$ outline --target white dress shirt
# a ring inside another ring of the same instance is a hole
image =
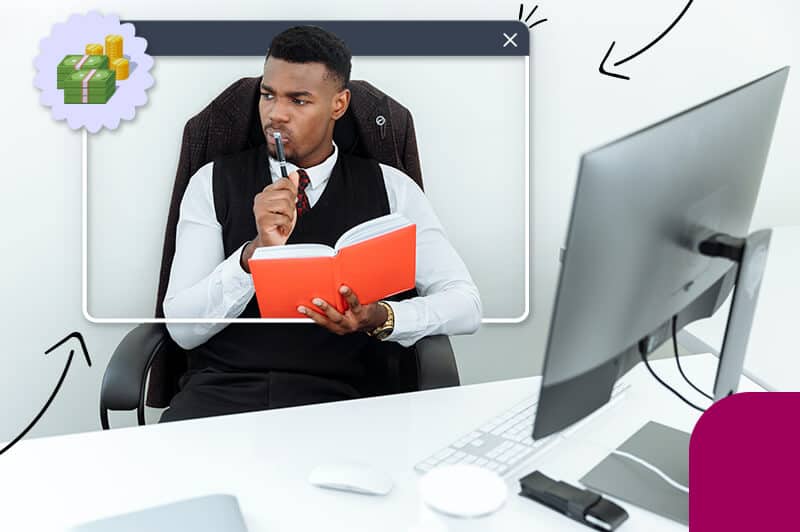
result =
[[[443,229],[429,202],[417,184],[406,174],[390,166],[381,164],[391,213],[401,213],[416,225],[417,237],[415,285],[419,296],[404,301],[388,302],[395,315],[394,332],[386,339],[408,347],[425,336],[440,334],[451,335],[473,333],[479,328],[482,312],[482,305],[478,291],[462,260],[447,239]],[[226,319],[239,317],[254,294],[253,276],[243,270],[239,261],[244,244],[226,258],[224,252],[221,226],[216,217],[212,186],[213,163],[208,163],[197,171],[190,180],[181,203],[176,236],[176,248],[163,308],[166,318]],[[167,323],[167,329],[177,344],[187,350],[202,344],[229,324],[223,323]],[[318,165],[305,169],[311,181],[305,192],[312,208],[324,191],[338,156],[338,149],[334,142],[332,155]],[[277,161],[270,157],[270,171],[273,182],[281,178]],[[294,164],[287,163],[290,174],[298,168]]]

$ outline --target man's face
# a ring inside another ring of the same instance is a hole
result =
[[[277,158],[273,132],[281,132],[286,158],[298,166],[305,168],[318,164],[331,154],[331,142],[335,120],[343,115],[349,102],[349,90],[339,90],[339,81],[329,75],[326,65],[319,63],[293,63],[269,56],[264,66],[259,105],[259,112],[270,155]]]

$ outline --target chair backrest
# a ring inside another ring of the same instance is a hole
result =
[[[156,317],[163,317],[163,304],[175,249],[176,230],[181,200],[191,177],[199,168],[218,157],[252,148],[265,142],[258,111],[260,77],[240,79],[228,87],[205,108],[187,122],[184,130],[178,167],[170,204],[163,247],[156,307]],[[403,170],[422,188],[422,177],[412,116],[408,109],[366,81],[352,80],[350,84],[351,102],[347,112],[334,126],[334,139],[341,151],[374,159]],[[177,391],[177,381],[186,369],[186,356],[160,356],[155,358],[151,369],[147,400],[150,406],[165,407]],[[400,374],[409,375],[408,369],[399,368]]]

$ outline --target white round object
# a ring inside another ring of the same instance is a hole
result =
[[[440,466],[430,471],[420,479],[420,491],[422,499],[428,506],[439,512],[450,516],[466,518],[473,518],[485,516],[493,513],[502,507],[507,497],[507,486],[500,476],[493,472],[477,466],[459,464]]]

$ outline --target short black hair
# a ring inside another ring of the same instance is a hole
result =
[[[316,26],[305,25],[292,27],[275,36],[270,45],[265,60],[271,56],[283,60],[294,63],[307,63],[316,62],[324,64],[332,77],[336,78],[340,83],[340,89],[346,88],[350,80],[351,66],[351,53],[344,41],[334,34]]]

